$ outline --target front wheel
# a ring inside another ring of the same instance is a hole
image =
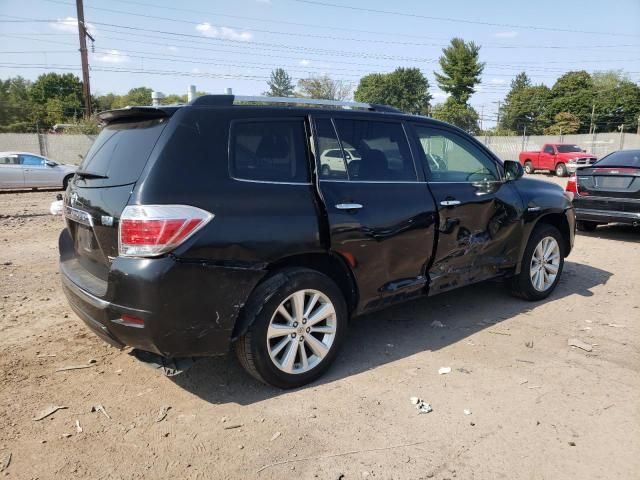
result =
[[[556,227],[546,224],[536,226],[529,239],[522,260],[520,273],[507,280],[507,285],[513,295],[529,300],[541,300],[549,296],[556,287],[561,275],[564,263],[563,240],[561,233]]]
[[[561,177],[566,177],[568,173],[566,165],[563,163],[559,163],[558,165],[557,163],[555,170],[556,176]]]
[[[274,275],[258,286],[247,303],[243,315],[248,315],[251,324],[247,332],[235,342],[236,355],[245,369],[259,381],[281,388],[295,388],[313,381],[325,372],[335,358],[346,332],[348,316],[345,300],[340,290],[330,278],[314,270],[297,268],[284,270]]]

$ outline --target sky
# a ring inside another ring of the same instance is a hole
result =
[[[503,100],[513,76],[525,69],[534,83],[550,85],[567,70],[622,70],[635,82],[640,82],[640,0],[612,0],[605,2],[590,0],[540,0],[530,2],[459,0],[455,1],[381,0],[182,0],[85,0],[85,20],[96,42],[88,45],[92,94],[123,93],[134,87],[145,86],[164,93],[186,93],[190,84],[207,93],[221,93],[230,86],[235,94],[256,95],[267,89],[266,81],[273,68],[284,67],[294,79],[325,74],[356,86],[360,77],[369,73],[393,71],[397,67],[418,67],[428,79],[435,104],[447,98],[438,88],[434,76],[442,50],[454,36],[481,44],[480,57],[486,64],[482,80],[470,102],[481,114],[484,129],[495,124],[498,102]],[[0,0],[0,78],[19,75],[32,80],[46,71],[71,72],[81,76],[75,0]]]

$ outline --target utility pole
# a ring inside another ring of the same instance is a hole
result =
[[[480,130],[483,131],[483,120],[484,104],[481,105],[480,122]]]
[[[91,94],[89,74],[89,69],[87,53],[86,40],[87,35],[93,42],[94,40],[88,32],[85,25],[83,7],[83,0],[76,0],[77,13],[78,29],[79,37],[81,62],[83,79],[83,93],[85,109],[85,117],[89,117],[91,114]]]
[[[637,133],[640,137],[640,114],[638,118],[637,129]]]
[[[501,105],[501,101],[497,101],[492,103],[497,104],[497,124],[499,127],[500,120],[500,116],[501,112],[500,109]]]
[[[591,121],[590,129],[590,133],[592,133],[594,130],[594,124],[595,106],[595,102],[592,106]]]

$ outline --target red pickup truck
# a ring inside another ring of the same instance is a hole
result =
[[[519,154],[519,161],[524,167],[525,172],[529,174],[533,173],[537,170],[547,170],[555,172],[556,175],[563,177],[576,171],[578,167],[589,166],[593,164],[597,159],[593,154],[588,153],[575,144],[553,144],[549,143],[544,145],[541,151],[524,151]]]

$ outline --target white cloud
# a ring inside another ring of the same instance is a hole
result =
[[[55,22],[49,23],[50,27],[57,30],[70,33],[78,33],[78,24],[77,17],[66,17],[63,19],[59,19]],[[89,23],[86,23],[86,27],[90,34],[94,35],[96,31],[95,26]]]
[[[299,64],[302,66],[306,66],[310,65],[311,61],[304,59],[302,60],[300,60]]]
[[[514,31],[504,31],[502,32],[497,32],[493,34],[494,37],[501,38],[514,38],[518,36],[520,32]]]
[[[199,23],[195,28],[203,35],[209,37],[240,41],[250,41],[253,37],[252,33],[248,31],[241,31],[228,27],[216,27],[207,22]]]
[[[101,54],[96,55],[95,58],[99,62],[116,64],[129,62],[131,59],[129,56],[117,50],[109,50],[108,52]]]
[[[175,46],[169,46],[167,47],[169,51],[174,52],[178,52],[179,50],[179,48]]]
[[[267,4],[271,4],[271,0],[256,0],[257,3]]]
[[[504,79],[497,78],[493,78],[488,82],[492,85],[503,85],[507,83],[508,82]]]
[[[438,90],[436,90],[431,93],[434,100],[439,101],[447,100],[446,99],[450,95],[445,92]]]
[[[191,70],[191,72],[194,74],[198,74],[202,73],[200,69],[196,67]]]

